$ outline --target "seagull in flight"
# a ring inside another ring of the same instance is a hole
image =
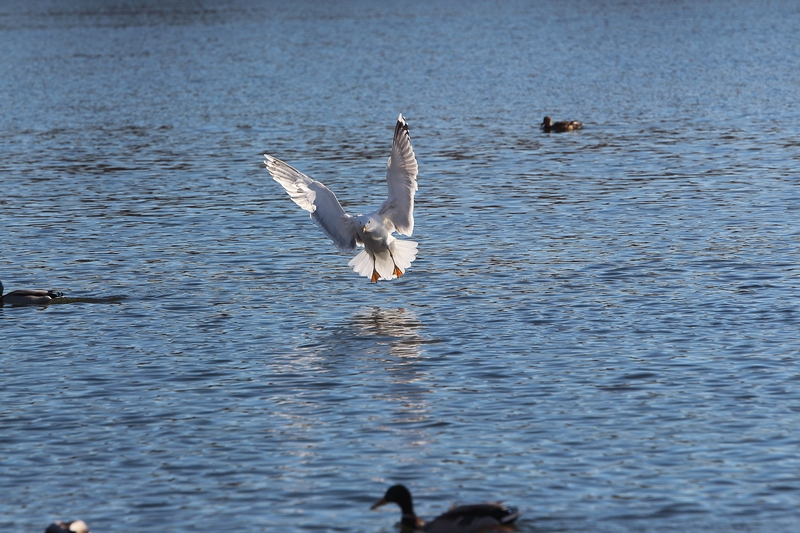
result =
[[[388,196],[379,209],[366,215],[351,216],[344,211],[335,194],[320,182],[316,181],[277,158],[264,154],[266,167],[274,180],[281,184],[296,204],[311,214],[311,218],[334,243],[341,252],[352,253],[359,247],[364,247],[348,264],[360,275],[367,277],[373,282],[383,279],[389,280],[401,277],[416,258],[418,243],[410,240],[398,240],[391,234],[395,232],[411,237],[414,227],[413,209],[417,183],[418,166],[410,140],[408,125],[401,113],[396,122],[391,155],[388,160],[386,180],[388,187]]]

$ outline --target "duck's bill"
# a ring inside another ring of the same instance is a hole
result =
[[[370,509],[373,510],[384,505],[388,503],[386,499],[384,498],[382,498],[382,499],[372,506]]]

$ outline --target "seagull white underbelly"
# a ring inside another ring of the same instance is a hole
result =
[[[390,247],[395,238],[385,232],[360,232],[360,237],[364,245],[365,250],[371,257],[374,263],[374,271],[383,279],[392,279],[397,277],[395,270],[395,264],[390,251]]]
[[[365,250],[372,255],[375,255],[388,250],[392,242],[396,240],[394,237],[387,232],[374,231],[374,232],[366,232],[359,231],[359,237],[364,245]]]
[[[378,229],[376,231],[358,232],[359,240],[364,244],[364,250],[351,260],[349,264],[356,272],[363,276],[368,277],[373,281],[380,279],[394,279],[402,276],[416,258],[418,244],[414,241],[397,239],[384,230]]]

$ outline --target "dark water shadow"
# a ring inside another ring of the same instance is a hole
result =
[[[114,296],[102,297],[61,297],[55,298],[46,303],[11,305],[5,305],[0,301],[0,308],[7,307],[35,307],[46,308],[50,306],[57,305],[80,303],[101,304],[120,304],[122,300],[128,299],[128,296],[122,295],[112,295]]]

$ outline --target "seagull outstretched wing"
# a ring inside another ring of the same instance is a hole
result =
[[[418,189],[417,182],[418,166],[410,140],[407,123],[401,113],[398,118],[395,129],[391,156],[388,161],[387,170],[388,197],[379,210],[379,214],[391,221],[396,232],[409,236],[412,236],[414,225],[413,211],[415,193]]]
[[[313,220],[334,243],[341,252],[354,252],[358,243],[355,219],[344,211],[334,193],[320,182],[314,180],[280,160],[265,154],[265,164],[273,179],[282,185],[295,203],[305,210],[310,212]]]

